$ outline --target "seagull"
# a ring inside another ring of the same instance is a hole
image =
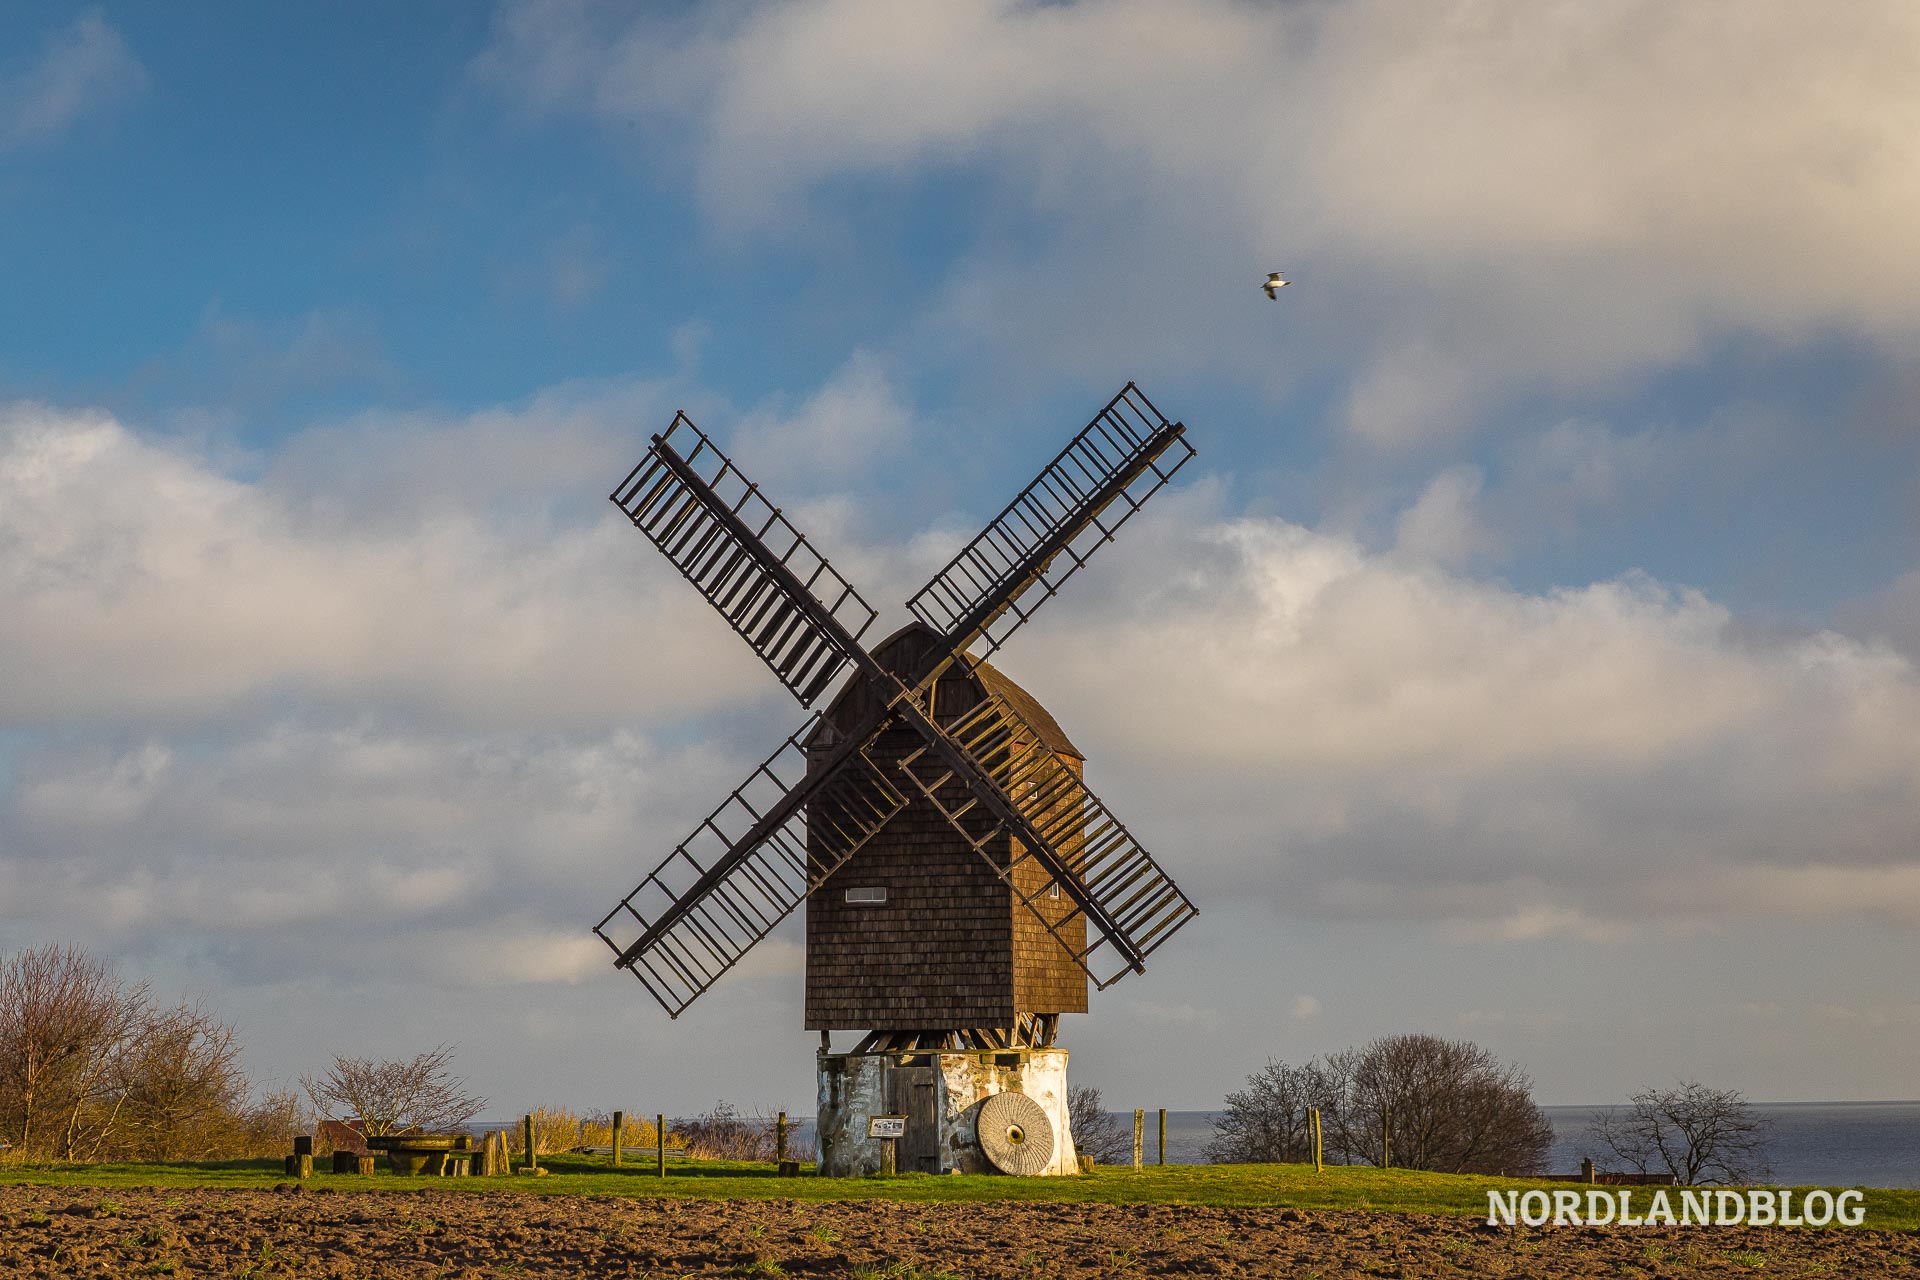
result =
[[[1271,272],[1268,276],[1263,288],[1270,299],[1277,299],[1277,290],[1291,283],[1281,272]]]

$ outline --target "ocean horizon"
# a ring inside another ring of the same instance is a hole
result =
[[[1920,1101],[1878,1101],[1753,1103],[1754,1113],[1769,1122],[1768,1155],[1774,1184],[1789,1185],[1855,1186],[1920,1189]],[[1607,1104],[1542,1106],[1556,1133],[1546,1172],[1576,1173],[1583,1157],[1593,1156],[1603,1169],[1609,1164],[1585,1137],[1588,1124]],[[1203,1163],[1219,1110],[1168,1111],[1167,1162],[1181,1164]],[[1149,1162],[1157,1157],[1157,1115],[1147,1112],[1146,1153]],[[1120,1116],[1130,1126],[1130,1111]]]
[[[1920,1102],[1907,1101],[1754,1103],[1754,1113],[1769,1122],[1768,1152],[1773,1184],[1920,1189]],[[1583,1158],[1592,1155],[1604,1170],[1610,1165],[1585,1137],[1589,1123],[1607,1104],[1542,1106],[1556,1133],[1546,1172],[1576,1173]],[[1166,1161],[1170,1164],[1206,1164],[1205,1148],[1212,1139],[1220,1110],[1168,1110]],[[1146,1112],[1145,1156],[1150,1164],[1158,1158],[1157,1111]],[[811,1141],[813,1125],[811,1119],[790,1111],[796,1140]],[[514,1128],[518,1120],[475,1122],[474,1129]],[[1130,1127],[1131,1111],[1112,1113]]]

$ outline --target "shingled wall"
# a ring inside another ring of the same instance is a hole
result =
[[[917,792],[913,801],[811,897],[806,904],[807,974],[805,1026],[809,1029],[932,1029],[1012,1025],[1017,1013],[1084,1012],[1087,1006],[1086,976],[994,871]],[[979,676],[943,678],[936,693],[935,715],[944,721],[978,705],[983,682],[1009,700],[1076,772],[1082,767],[1079,753],[1043,708],[1003,674],[983,664]],[[916,622],[875,648],[875,658],[892,669],[906,671],[934,637]],[[872,754],[885,773],[895,775],[898,760],[921,745],[914,731],[898,727],[885,733]],[[865,692],[856,682],[835,699],[825,715],[829,725],[850,727],[866,714]],[[1030,861],[1016,873],[1025,892],[1043,892],[1047,876],[1038,863]],[[879,904],[847,902],[847,889],[885,888],[888,900]],[[1039,902],[1059,920],[1072,910],[1070,898],[1046,899]],[[965,787],[952,783],[940,798],[952,808],[966,802]],[[1003,836],[990,850],[1005,867],[1013,842]],[[976,838],[992,826],[984,814],[969,815]],[[1069,937],[1084,942],[1084,920]]]

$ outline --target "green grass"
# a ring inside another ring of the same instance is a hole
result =
[[[669,1160],[667,1179],[658,1178],[651,1164],[613,1168],[607,1156],[558,1155],[542,1158],[550,1177],[407,1179],[381,1172],[370,1178],[317,1172],[308,1186],[450,1194],[510,1191],[544,1195],[569,1194],[767,1198],[787,1198],[814,1201],[882,1199],[910,1202],[1040,1201],[1110,1203],[1185,1203],[1218,1206],[1261,1206],[1435,1213],[1486,1217],[1488,1190],[1541,1185],[1524,1180],[1335,1166],[1318,1175],[1307,1165],[1151,1166],[1138,1173],[1124,1167],[1098,1167],[1091,1176],[1034,1179],[918,1174],[854,1179],[776,1178],[767,1165]],[[125,1187],[269,1188],[287,1180],[277,1159],[196,1164],[0,1167],[0,1182],[107,1189]],[[1920,1190],[1865,1190],[1866,1227],[1920,1232]]]

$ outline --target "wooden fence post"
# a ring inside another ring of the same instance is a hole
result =
[[[1322,1133],[1321,1115],[1318,1108],[1311,1108],[1310,1113],[1312,1157],[1316,1173],[1323,1172]]]
[[[1391,1111],[1390,1106],[1383,1106],[1383,1125],[1382,1129],[1383,1147],[1383,1153],[1382,1168],[1391,1168]]]
[[[1143,1168],[1144,1129],[1144,1109],[1136,1109],[1134,1113],[1133,1140],[1133,1166],[1136,1173]]]
[[[778,1113],[776,1125],[776,1168],[783,1164],[787,1161],[788,1139],[787,1113],[782,1111]]]
[[[1159,1108],[1158,1113],[1158,1164],[1164,1166],[1166,1162],[1167,1108]]]
[[[624,1115],[623,1111],[615,1110],[612,1114],[612,1162],[615,1167],[620,1167],[622,1160],[622,1148]]]
[[[666,1176],[666,1132],[665,1117],[663,1113],[656,1116],[656,1139],[657,1175],[663,1180]]]
[[[533,1116],[529,1113],[524,1116],[523,1124],[526,1155],[526,1167],[538,1168],[534,1123]]]

